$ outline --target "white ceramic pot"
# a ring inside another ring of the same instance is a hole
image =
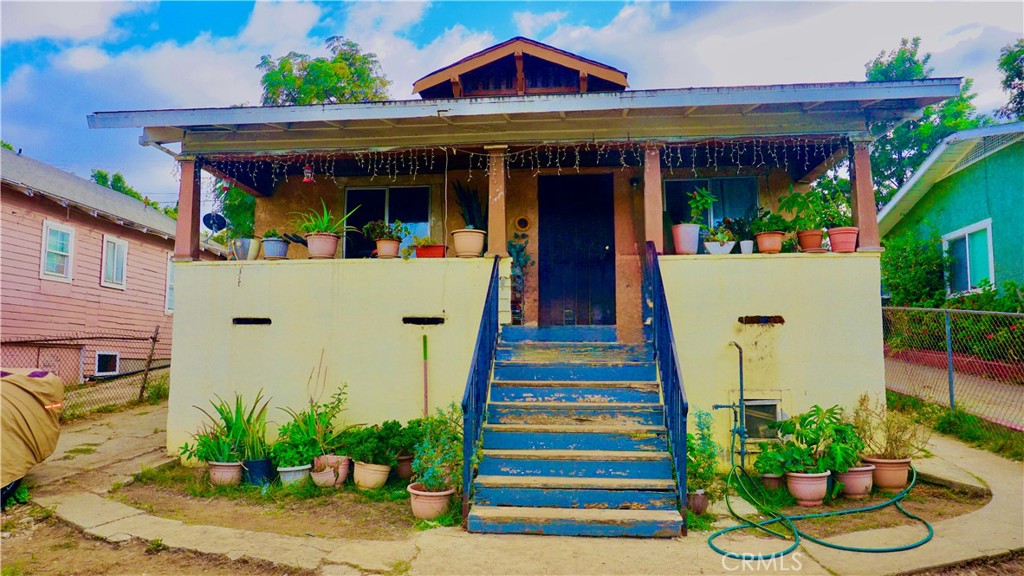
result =
[[[678,224],[671,227],[676,254],[697,254],[699,245],[699,235],[701,227],[697,224]]]
[[[740,250],[742,254],[753,254],[754,240],[744,240],[739,242],[740,246]]]
[[[709,242],[705,241],[704,246],[709,254],[730,254],[737,242],[733,241],[722,243],[713,241]]]
[[[311,464],[293,467],[278,467],[277,469],[283,486],[285,486],[303,481],[310,476]]]

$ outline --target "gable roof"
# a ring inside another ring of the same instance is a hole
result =
[[[125,226],[166,239],[174,239],[176,232],[176,221],[139,200],[34,159],[20,155],[3,148],[0,152],[0,178],[3,182],[25,193],[41,195],[66,206],[71,206],[95,217],[102,217]],[[218,254],[226,254],[226,249],[222,246],[212,243],[203,243],[203,248]]]
[[[999,151],[1019,141],[1024,140],[1024,122],[1012,123],[957,132],[944,139],[926,159],[911,177],[882,209],[878,217],[879,233],[884,236],[921,200],[936,183]]]
[[[551,46],[531,39],[519,36],[490,47],[466,57],[454,63],[434,71],[415,81],[413,87],[413,93],[418,93],[449,80],[456,76],[491,63],[507,56],[519,53],[528,54],[605,80],[628,88],[627,73],[612,67]]]

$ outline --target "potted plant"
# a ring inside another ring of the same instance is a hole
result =
[[[704,242],[705,250],[711,254],[730,254],[736,243],[734,233],[723,225],[720,225],[710,230]]]
[[[405,226],[399,220],[395,220],[393,224],[389,224],[383,220],[374,220],[365,224],[362,230],[365,236],[376,242],[377,248],[377,258],[382,259],[398,258],[399,254],[399,247],[403,237],[410,234],[410,230]]]
[[[270,455],[270,447],[266,440],[266,416],[268,409],[269,399],[263,401],[261,389],[257,394],[251,407],[247,407],[240,394],[236,394],[235,409],[235,417],[240,423],[242,432],[238,443],[243,469],[243,480],[248,484],[260,486],[266,485],[272,482],[274,477],[274,472]]]
[[[419,236],[414,234],[411,245],[401,250],[402,259],[407,259],[414,254],[417,259],[428,258],[444,258],[447,246],[430,236]]]
[[[697,434],[687,432],[687,458],[686,485],[688,493],[687,506],[698,516],[704,514],[708,506],[712,500],[717,500],[717,468],[720,449],[713,439],[712,430],[712,416],[708,411],[696,410],[694,414],[696,424]]]
[[[835,253],[855,253],[859,228],[852,226],[852,220],[850,208],[844,197],[836,193],[825,201],[823,207],[823,223],[826,229],[831,251]]]
[[[194,459],[207,462],[211,484],[218,485],[236,485],[240,483],[242,475],[242,464],[239,456],[239,444],[244,435],[241,419],[235,417],[235,412],[230,405],[218,396],[215,401],[211,402],[217,417],[201,408],[197,407],[207,418],[210,422],[204,422],[199,432],[193,435],[194,444],[185,443],[179,450],[179,454],[186,459]]]
[[[480,200],[480,193],[476,187],[472,187],[455,180],[452,184],[456,194],[456,200],[465,223],[465,227],[452,232],[455,253],[457,257],[479,257],[484,251],[487,222],[487,214]]]
[[[831,460],[831,469],[837,482],[842,485],[842,492],[845,497],[857,500],[866,498],[870,495],[873,484],[873,472],[877,466],[869,463],[861,464],[861,454],[866,446],[853,423],[844,422],[833,429],[833,438],[829,452]]]
[[[782,240],[784,235],[789,229],[789,222],[779,214],[762,210],[754,221],[751,222],[750,229],[755,236],[759,253],[770,254],[775,254],[780,252],[782,248]]]
[[[314,458],[323,453],[323,436],[318,433],[319,418],[314,410],[295,411],[289,408],[281,408],[291,416],[291,420],[282,425],[278,431],[278,439],[271,451],[283,486],[298,483],[309,477]],[[312,407],[316,406],[313,400],[310,400]]]
[[[396,477],[403,479],[409,479],[413,476],[412,464],[415,448],[423,438],[423,419],[412,419],[392,439],[392,449],[396,456],[396,464],[394,470]]]
[[[251,223],[247,223],[227,228],[225,232],[232,255],[235,260],[255,260],[258,255],[260,243],[254,240],[254,234]]]
[[[389,421],[382,425],[376,425],[358,429],[350,439],[351,444],[348,448],[348,455],[355,461],[354,480],[357,486],[361,489],[366,490],[379,488],[386,483],[391,468],[395,463],[396,459],[391,441],[396,431],[401,426],[395,421]]]
[[[791,225],[796,231],[798,243],[801,251],[815,250],[820,251],[822,247],[822,239],[823,235],[822,224],[823,202],[821,193],[813,191],[802,193],[794,192],[792,183],[789,188],[789,194],[779,198],[779,210],[792,214]]]
[[[462,490],[463,464],[463,444],[462,415],[460,407],[453,402],[446,411],[438,409],[436,414],[422,421],[422,439],[415,448],[415,455],[412,465],[416,481],[407,487],[414,516],[423,519],[432,520],[443,514],[447,509],[452,495]]]
[[[767,489],[772,490],[781,489],[785,484],[784,473],[785,475],[783,450],[785,446],[779,442],[760,442],[758,445],[760,452],[754,462],[754,468],[760,473],[763,486]]]
[[[335,219],[333,215],[327,208],[325,202],[321,198],[322,213],[314,209],[304,213],[294,213],[297,217],[293,220],[293,224],[306,239],[310,259],[330,259],[336,256],[338,242],[341,234],[349,232],[359,232],[356,228],[346,224],[347,219],[360,207],[356,207],[339,219]]]
[[[275,229],[270,229],[263,234],[262,243],[265,259],[270,260],[286,259],[288,249],[290,242],[282,237]]]
[[[676,254],[696,254],[698,250],[700,230],[705,227],[701,222],[704,212],[710,208],[716,199],[706,188],[698,188],[689,194],[690,222],[676,224],[671,228]]]
[[[859,398],[858,405],[854,412],[853,421],[859,435],[865,443],[865,454],[862,458],[863,462],[874,465],[873,478],[874,486],[888,490],[901,490],[905,487],[912,458],[923,450],[930,435],[925,427],[917,425],[911,416],[897,411],[888,409],[883,401],[873,403],[866,393]]]
[[[343,384],[331,395],[329,400],[321,403],[317,401],[318,394],[311,394],[307,408],[301,411],[296,411],[289,408],[283,408],[291,417],[291,423],[294,427],[291,435],[300,438],[310,438],[316,443],[316,451],[311,458],[312,462],[312,475],[314,483],[321,487],[341,485],[347,476],[348,472],[347,458],[332,453],[338,435],[335,431],[333,422],[345,408],[347,397],[347,387]],[[321,381],[321,391],[326,388],[326,370],[318,369],[317,375],[310,374],[310,382]]]
[[[851,456],[856,463],[857,451],[844,442],[845,436],[836,430],[844,429],[848,432],[853,430],[852,425],[842,423],[843,411],[838,405],[825,410],[816,404],[807,412],[774,424],[781,436],[789,437],[782,450],[782,462],[788,489],[801,506],[816,506],[821,504],[828,491],[828,478],[832,469],[840,468],[845,471]]]
[[[739,242],[741,254],[753,254],[754,236],[750,229],[753,217],[742,217],[740,218],[725,218],[722,225],[732,232],[735,238]]]

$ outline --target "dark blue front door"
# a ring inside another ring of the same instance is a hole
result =
[[[611,175],[574,175],[570,176],[540,176],[538,180],[538,221],[539,324],[544,325],[615,325],[615,268],[613,180]]]

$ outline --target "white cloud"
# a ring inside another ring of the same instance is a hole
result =
[[[58,64],[69,69],[77,71],[89,71],[101,68],[109,64],[111,59],[109,55],[101,49],[94,46],[80,46],[68,50],[60,55],[58,59]]]
[[[527,37],[532,37],[552,25],[564,19],[569,14],[564,11],[551,11],[543,13],[523,12],[517,12],[513,14],[513,19],[520,34]]]
[[[147,4],[139,2],[49,2],[5,1],[0,3],[0,15],[3,44],[39,39],[70,40],[80,41],[107,36],[115,33],[114,20],[121,15],[134,11],[147,9]]]

